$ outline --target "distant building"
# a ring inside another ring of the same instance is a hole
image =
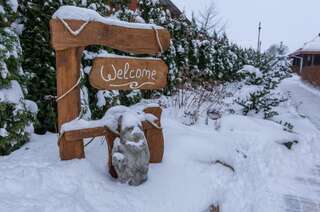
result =
[[[295,72],[302,77],[302,79],[311,83],[314,85],[320,86],[320,34],[312,40],[304,44],[303,47],[294,52],[295,53],[290,54],[290,57],[293,58],[293,68],[294,72]]]

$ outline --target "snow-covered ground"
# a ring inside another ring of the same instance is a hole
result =
[[[148,182],[138,187],[132,187],[118,183],[108,176],[106,168],[107,149],[100,137],[86,148],[87,160],[59,161],[56,134],[48,134],[44,136],[33,135],[31,142],[9,156],[0,157],[0,211],[31,212],[52,212],[145,211],[173,212],[182,211],[207,211],[211,204],[220,204],[222,212],[281,212],[320,211],[320,112],[320,92],[301,83],[298,78],[292,78],[282,82],[281,89],[286,92],[290,92],[290,100],[280,108],[281,114],[277,119],[288,121],[294,125],[293,133],[284,131],[282,126],[274,122],[237,115],[227,115],[222,117],[220,129],[215,130],[214,123],[207,125],[200,123],[191,127],[183,125],[173,117],[169,108],[164,113],[162,122],[165,138],[165,154],[163,163],[151,165]],[[299,141],[290,151],[280,143]],[[235,172],[229,167],[216,163],[218,160],[233,167]]]

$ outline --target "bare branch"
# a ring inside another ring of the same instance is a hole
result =
[[[201,30],[209,32],[209,33],[214,31],[220,34],[220,33],[224,32],[225,24],[222,23],[222,19],[217,11],[214,2],[212,2],[210,6],[205,9],[204,11],[200,11],[198,16],[197,21],[199,23]]]

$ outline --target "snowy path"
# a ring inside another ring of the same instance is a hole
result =
[[[287,189],[283,193],[285,204],[285,212],[320,212],[320,162],[319,158],[320,152],[314,151],[314,157],[302,169],[297,171],[295,175],[282,179],[283,183]],[[305,117],[306,120],[310,121],[311,125],[315,127],[315,129],[320,130],[320,91],[302,82],[297,76],[292,79],[287,80],[282,84],[281,89],[289,93],[291,98],[290,99],[296,110],[300,116]],[[308,143],[312,146],[318,147],[320,140],[320,133],[315,130],[307,129],[304,133],[306,134],[306,138],[319,143]]]
[[[320,89],[318,90],[300,81],[300,79],[296,77],[292,79],[286,80],[283,84],[282,89],[289,92],[293,102],[295,102],[297,111],[302,115],[306,116],[315,126],[316,128],[320,130]]]

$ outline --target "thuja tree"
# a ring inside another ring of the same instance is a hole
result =
[[[261,114],[265,119],[269,119],[278,114],[275,109],[282,102],[286,101],[286,97],[282,96],[280,92],[277,92],[277,88],[283,79],[290,77],[290,65],[289,61],[286,56],[282,55],[275,55],[268,52],[261,54],[251,49],[245,50],[244,59],[249,66],[245,66],[240,72],[243,76],[245,85],[252,86],[256,88],[250,91],[245,98],[237,99],[236,102],[242,106],[242,110],[244,115],[251,113]]]
[[[85,1],[79,0],[57,0],[53,1],[49,0],[19,0],[19,13],[21,17],[20,23],[24,25],[24,28],[20,37],[24,56],[23,58],[22,65],[24,69],[29,75],[30,79],[28,82],[27,86],[29,90],[27,97],[35,101],[39,107],[39,112],[37,117],[39,121],[35,131],[42,133],[48,130],[52,131],[56,131],[56,104],[53,97],[56,93],[55,53],[50,44],[49,22],[53,13],[62,5],[73,5],[90,8],[96,10],[102,14],[107,14],[108,9],[103,0],[89,0]]]
[[[0,3],[0,155],[5,155],[20,147],[29,140],[30,135],[33,131],[32,123],[33,123],[35,114],[37,111],[37,107],[34,102],[24,99],[24,95],[27,91],[24,85],[27,76],[24,73],[21,67],[22,54],[19,38],[11,26],[16,26],[12,23],[16,20],[17,15],[16,11],[18,4],[12,0],[9,1],[3,0]]]
[[[186,79],[185,75],[181,74],[185,71],[190,69],[189,62],[189,51],[190,39],[188,39],[188,35],[190,31],[190,27],[189,22],[183,14],[179,17],[172,17],[169,11],[161,5],[159,1],[147,0],[138,0],[139,10],[139,14],[145,21],[147,23],[155,24],[163,26],[168,29],[171,35],[171,44],[168,51],[164,52],[161,56],[167,64],[169,68],[168,82],[168,86],[164,91],[165,94],[171,94],[176,86],[176,85],[180,83]]]

